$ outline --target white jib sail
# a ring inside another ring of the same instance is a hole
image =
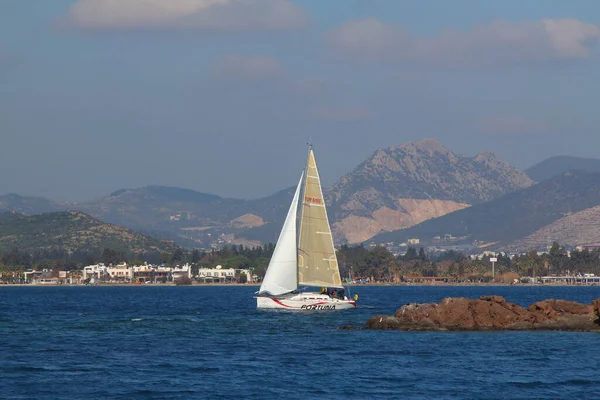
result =
[[[296,230],[297,208],[300,190],[304,174],[302,174],[286,218],[264,278],[258,294],[265,294],[278,295],[290,292],[297,289],[297,235]]]

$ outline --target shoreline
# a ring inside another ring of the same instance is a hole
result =
[[[600,286],[597,284],[578,284],[556,283],[541,284],[529,283],[520,283],[516,284],[506,283],[442,283],[438,282],[434,283],[429,283],[422,282],[418,283],[374,283],[352,284],[345,284],[345,287],[388,287],[392,286],[399,287],[476,287],[570,287],[587,287]],[[256,287],[260,287],[260,283],[197,283],[189,285],[177,285],[173,283],[160,283],[146,284],[124,283],[102,283],[94,285],[84,284],[41,284],[37,283],[17,284],[6,284],[0,283],[0,287],[87,287],[163,287]]]

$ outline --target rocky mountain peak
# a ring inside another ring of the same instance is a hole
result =
[[[504,171],[510,175],[510,179],[515,182],[516,185],[524,188],[532,185],[533,181],[523,172],[513,167],[507,162],[499,157],[495,154],[489,151],[482,151],[476,155],[473,159],[474,162],[479,163],[492,170],[497,171]]]
[[[335,224],[338,231],[360,231],[366,233],[353,241],[364,240],[369,230],[374,232],[378,229],[390,229],[394,226],[406,227],[427,219],[436,217],[475,204],[487,201],[522,188],[530,186],[533,182],[525,174],[489,152],[483,152],[472,158],[462,156],[454,153],[433,138],[375,151],[374,155],[325,191]],[[349,239],[349,235],[344,232],[344,236]]]
[[[438,154],[441,155],[447,155],[451,153],[451,151],[435,139],[431,138],[426,138],[416,142],[410,142],[396,147],[391,149],[404,151],[409,153],[413,153],[418,152],[425,153],[431,156]]]
[[[493,153],[489,151],[482,151],[475,156],[473,160],[484,164],[488,166],[507,167],[511,166],[505,161],[499,158]]]
[[[371,193],[378,192],[383,196],[393,195],[411,199],[432,199],[450,200],[468,204],[473,204],[485,201],[518,189],[530,186],[533,182],[525,174],[490,152],[481,152],[474,159],[455,154],[435,139],[426,139],[419,141],[377,150],[371,157],[326,191],[334,201],[355,196],[363,189]]]
[[[441,160],[454,164],[457,162],[457,156],[435,139],[428,138],[417,142],[411,142],[398,146],[394,146],[384,149],[378,149],[369,160],[364,163],[357,169],[364,168],[368,169],[373,173],[383,173],[387,175],[385,171],[398,172],[409,174],[418,174],[418,166],[424,163],[436,163]]]

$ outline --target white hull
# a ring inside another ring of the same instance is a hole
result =
[[[257,301],[257,308],[262,309],[296,310],[301,311],[333,311],[356,308],[356,303],[354,300],[334,298],[324,294],[316,293],[305,292],[296,294],[277,296],[262,296],[256,297]]]

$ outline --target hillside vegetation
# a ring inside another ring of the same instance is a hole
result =
[[[105,223],[84,213],[75,211],[68,211],[64,212],[55,212],[29,216],[12,214],[12,218],[0,218],[0,250],[6,251],[17,247],[20,251],[35,252],[40,252],[52,250],[65,251],[69,253],[76,252],[90,252],[99,249],[109,248],[125,252],[129,254],[142,254],[150,252],[173,252],[177,247],[174,243],[145,236],[119,226]]]

